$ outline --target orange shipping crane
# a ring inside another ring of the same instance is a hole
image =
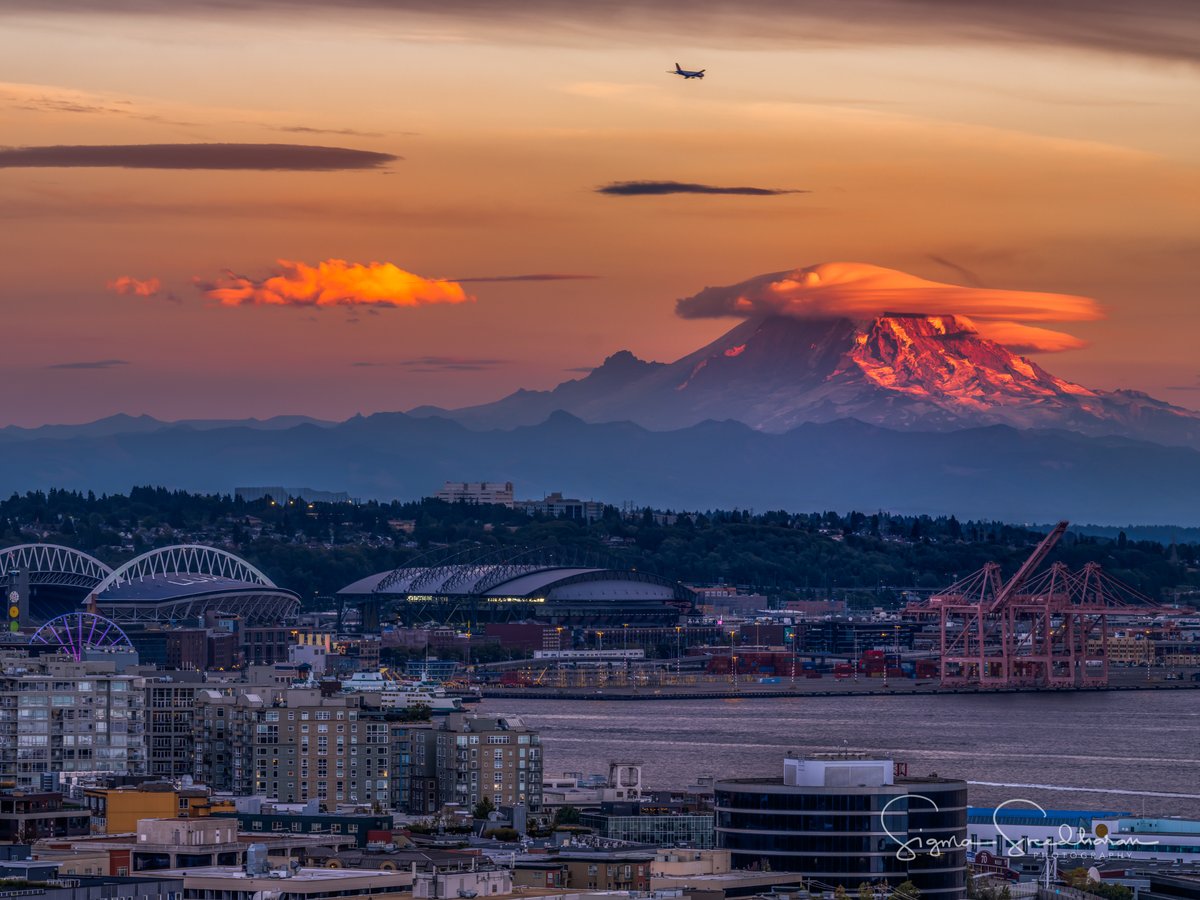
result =
[[[1002,582],[999,566],[993,562],[929,600],[928,609],[937,611],[940,625],[940,671],[942,686],[1015,687],[1064,687],[1105,686],[1108,682],[1108,621],[1110,617],[1140,617],[1173,613],[1103,572],[1099,564],[1091,563],[1075,574],[1060,562],[1039,575],[1034,575],[1066,531],[1068,522],[1058,523],[1007,582]]]

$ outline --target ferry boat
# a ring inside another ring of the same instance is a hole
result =
[[[434,715],[443,715],[462,710],[461,698],[449,696],[441,685],[431,681],[406,682],[388,678],[381,672],[356,672],[347,680],[342,683],[342,690],[351,692],[361,691],[379,694],[381,708],[403,708],[426,705]]]

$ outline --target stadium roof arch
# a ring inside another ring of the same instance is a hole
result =
[[[24,571],[37,578],[39,583],[58,584],[63,586],[92,588],[114,571],[103,562],[84,552],[67,546],[43,543],[32,543],[7,547],[0,551],[0,576],[4,576],[13,571]]]
[[[81,603],[93,589],[112,573],[112,569],[103,562],[84,552],[64,545],[41,543],[28,543],[0,549],[0,578],[6,582],[10,574],[19,573],[28,590],[27,609],[32,622],[43,622],[78,609]]]
[[[293,592],[278,587],[263,573],[246,561],[227,551],[202,545],[190,544],[157,548],[132,559],[111,573],[92,590],[89,599],[96,611],[121,624],[195,620],[210,612],[237,615],[250,624],[277,623],[296,614],[300,605],[299,597]]]

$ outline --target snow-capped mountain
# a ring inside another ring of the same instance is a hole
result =
[[[1126,435],[1173,445],[1200,446],[1200,415],[1137,392],[1092,390],[1052,375],[1038,364],[979,334],[971,320],[961,316],[895,312],[860,321],[844,318],[803,319],[780,315],[749,318],[714,342],[670,364],[641,361],[626,350],[615,354],[584,378],[566,382],[550,391],[520,391],[491,404],[451,411],[424,409],[412,411],[418,415],[440,414],[474,428],[508,428],[541,422],[551,413],[561,409],[589,422],[630,421],[655,430],[679,429],[706,420],[735,420],[766,432],[784,432],[806,423],[852,418],[886,427],[941,430],[999,424],[1023,428],[1060,428],[1092,435]]]

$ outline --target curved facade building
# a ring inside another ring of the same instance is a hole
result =
[[[911,879],[925,900],[957,900],[966,896],[967,784],[960,780],[896,777],[892,760],[839,756],[785,759],[783,778],[720,780],[715,785],[717,846],[731,850],[733,867],[797,873],[831,889],[839,885],[852,892],[860,883],[885,881],[894,886]]]
[[[405,624],[427,620],[468,625],[535,618],[544,623],[568,626],[583,626],[616,624],[671,625],[694,606],[694,593],[682,584],[647,573],[630,570],[488,562],[402,568],[369,576],[342,589],[337,595],[364,608],[364,626],[373,627],[383,604],[393,604]]]

